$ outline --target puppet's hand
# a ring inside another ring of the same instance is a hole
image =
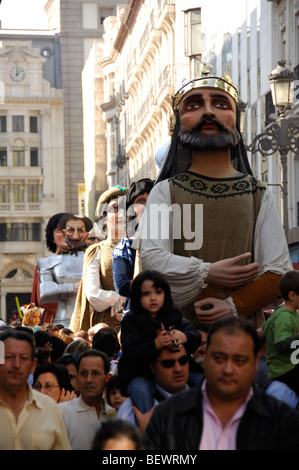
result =
[[[203,323],[212,324],[221,318],[228,316],[232,316],[232,310],[229,304],[225,300],[214,298],[206,298],[206,299],[199,301],[194,304],[195,312],[198,320]],[[212,307],[208,309],[201,309],[206,306],[208,305]]]
[[[240,265],[241,262],[250,258],[252,253],[244,253],[244,254],[231,258],[226,259],[211,263],[208,274],[206,278],[206,282],[224,286],[229,287],[235,287],[243,285],[255,279],[259,274],[260,269],[258,263],[252,263],[245,265]]]

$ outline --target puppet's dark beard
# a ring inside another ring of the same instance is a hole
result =
[[[223,126],[223,125],[213,118],[205,118],[198,123],[190,130],[186,132],[179,130],[179,140],[181,144],[193,150],[198,150],[210,148],[213,149],[226,149],[234,147],[239,143],[240,139],[240,135],[237,128],[230,130]],[[217,125],[219,133],[214,135],[200,134],[200,130],[204,123],[209,123],[209,122]]]

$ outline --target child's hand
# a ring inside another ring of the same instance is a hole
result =
[[[160,332],[159,331],[157,338],[156,336],[155,343],[156,349],[161,349],[164,347],[166,347],[172,344],[172,338],[169,333],[168,331],[164,330]]]

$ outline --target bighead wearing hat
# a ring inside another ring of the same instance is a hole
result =
[[[133,204],[136,197],[137,197],[142,194],[147,193],[149,194],[154,185],[154,181],[150,179],[146,178],[142,179],[132,183],[126,196],[126,202],[127,208]]]
[[[128,190],[118,185],[117,185],[110,188],[101,194],[101,196],[99,197],[96,209],[96,217],[100,217],[104,214],[101,214],[102,210],[102,206],[109,203],[111,199],[126,195]]]

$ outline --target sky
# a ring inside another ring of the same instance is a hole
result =
[[[2,0],[0,7],[0,15],[1,25],[3,29],[47,29],[48,27],[46,15],[44,7],[48,0]],[[218,18],[223,29],[223,23],[228,27],[229,22],[232,29],[236,29],[245,19],[247,9],[247,14],[255,8],[259,1],[255,0],[228,0],[229,7],[228,10],[226,6],[221,10],[221,15],[213,16],[212,21],[213,28],[217,29],[216,19]],[[223,3],[222,0],[208,0],[210,5],[215,3],[215,11]],[[231,11],[239,12],[235,15],[231,15]],[[225,20],[223,17],[226,13],[226,9],[228,14]]]
[[[0,17],[2,29],[47,29],[48,25],[45,10],[44,12],[44,7],[48,0],[2,0],[0,7]]]

